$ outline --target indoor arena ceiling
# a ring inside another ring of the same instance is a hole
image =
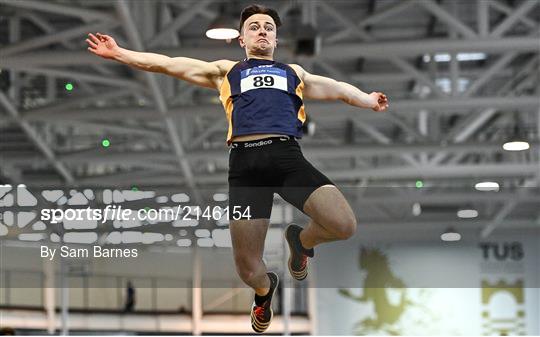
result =
[[[285,23],[278,33],[280,44],[275,56],[278,61],[301,64],[308,71],[354,84],[365,91],[382,91],[390,98],[389,112],[381,113],[355,108],[340,102],[306,102],[306,110],[316,131],[301,141],[305,155],[318,168],[364,203],[362,216],[373,223],[399,224],[416,200],[440,212],[427,221],[448,220],[448,209],[473,206],[483,210],[475,222],[486,230],[504,223],[525,227],[540,226],[540,194],[537,189],[540,177],[540,82],[540,0],[503,0],[457,1],[450,0],[282,1],[256,1],[275,8]],[[238,43],[206,39],[205,31],[217,17],[238,12],[253,1],[177,0],[118,1],[100,0],[0,0],[0,183],[26,186],[36,189],[84,187],[187,190],[204,199],[216,191],[226,190],[228,153],[225,143],[227,123],[216,91],[199,88],[165,76],[141,72],[87,53],[85,39],[88,31],[112,35],[122,47],[207,60],[226,59],[239,60],[245,56]],[[529,151],[506,152],[502,143],[519,136],[530,141]],[[474,189],[475,183],[487,180],[499,182],[501,191],[484,195]],[[314,55],[300,48],[299,39],[317,41]],[[412,200],[407,188],[412,188],[417,199]]]

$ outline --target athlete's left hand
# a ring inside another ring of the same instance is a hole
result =
[[[374,100],[374,101],[378,103],[372,107],[373,110],[379,112],[379,111],[383,111],[387,109],[389,105],[388,102],[386,95],[380,92],[373,92],[369,94]]]

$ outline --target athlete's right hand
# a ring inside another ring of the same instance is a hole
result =
[[[104,58],[111,59],[117,54],[119,47],[113,38],[107,35],[99,34],[101,33],[96,33],[96,35],[89,33],[86,41],[89,45],[88,50],[93,53]]]
[[[368,95],[373,99],[374,103],[371,109],[377,112],[381,111],[385,111],[388,107],[389,106],[387,96],[384,94],[380,92],[373,92]]]

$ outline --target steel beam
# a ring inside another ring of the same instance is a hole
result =
[[[536,174],[538,169],[538,164],[499,164],[459,165],[409,167],[398,166],[356,170],[325,170],[325,174],[334,181],[341,183],[347,183],[361,179],[369,179],[377,181],[415,180],[419,178],[427,179],[450,178],[463,178],[468,179],[472,177],[477,179],[515,177],[530,177]],[[138,180],[140,186],[188,186],[188,182],[174,174],[158,174]],[[199,186],[208,185],[226,186],[227,180],[227,173],[218,173],[209,175],[197,175],[194,180]],[[100,179],[90,186],[106,187],[112,184],[119,187],[130,187],[136,177],[131,176],[125,180],[115,179],[111,181]],[[24,182],[29,186],[40,187],[53,186],[59,182],[46,177],[41,179],[29,178]],[[85,180],[81,179],[80,185],[85,185]]]
[[[514,9],[510,7],[498,0],[489,0],[489,7],[490,7],[499,11],[509,16],[510,16],[514,13]],[[533,20],[525,16],[520,16],[519,20],[528,27],[532,29],[536,29],[537,27],[537,23]]]
[[[498,109],[495,107],[490,107],[477,114],[477,116],[468,118],[459,124],[450,134],[456,133],[451,139],[455,142],[464,141],[473,134],[488,120],[493,116]],[[530,60],[529,60],[515,76],[496,92],[504,97],[508,95],[512,95],[516,93],[517,87],[513,85],[514,79],[518,78],[519,79],[523,73],[527,74],[530,68],[534,66],[538,57],[534,57]],[[445,153],[440,153],[431,159],[431,164],[439,164],[445,157]],[[450,137],[446,137],[445,140],[450,141]],[[538,105],[540,108],[540,100],[538,100]],[[519,96],[513,96],[513,98],[518,97],[519,99]]]
[[[392,140],[381,132],[371,125],[366,124],[359,121],[354,121],[355,125],[359,128],[363,130],[365,133],[378,142],[382,144],[391,144]],[[399,157],[412,166],[418,166],[418,162],[409,154],[401,153],[403,154],[399,154]]]
[[[375,24],[382,21],[390,18],[402,12],[415,4],[417,2],[410,0],[404,0],[388,6],[378,11],[367,17],[362,19],[355,27],[358,27],[357,32],[361,30],[365,27],[371,25]],[[351,35],[348,29],[337,33],[325,39],[325,43],[334,43],[339,41]]]
[[[34,12],[30,11],[24,11],[20,16],[28,20],[29,20],[35,24],[47,34],[51,34],[56,32],[56,28],[43,17]],[[60,43],[69,50],[77,49],[80,48],[73,43],[65,40]],[[82,88],[89,93],[95,93],[95,89],[83,81],[80,82]],[[102,74],[107,74],[106,68],[96,65],[92,67]],[[53,82],[56,80],[49,75],[48,81]],[[55,95],[50,97],[57,97]]]
[[[382,231],[387,231],[391,233],[395,233],[406,228],[407,232],[416,231],[424,231],[431,228],[432,230],[435,226],[443,230],[449,227],[456,227],[457,225],[458,230],[472,230],[472,234],[486,225],[489,222],[485,220],[478,220],[456,221],[456,219],[450,219],[436,219],[427,221],[423,220],[415,220],[383,221],[376,219],[361,219],[360,225],[365,230],[373,229],[380,233]],[[535,228],[535,223],[531,220],[508,219],[502,227],[506,229],[526,229]],[[369,233],[370,237],[376,233]]]
[[[10,69],[18,70],[23,73],[47,75],[52,76],[70,78],[76,81],[82,81],[112,86],[116,86],[122,88],[128,88],[140,91],[144,91],[145,87],[135,80],[118,78],[119,77],[111,77],[100,75],[79,72],[67,69],[43,68],[37,68],[17,66]]]
[[[448,97],[448,95],[443,92],[435,83],[435,82],[430,79],[419,71],[419,70],[414,67],[408,62],[400,58],[396,57],[389,57],[389,61],[399,68],[405,72],[410,74],[417,80],[421,83],[429,87],[434,94],[439,97]]]
[[[481,238],[486,239],[496,228],[500,226],[502,222],[514,209],[518,202],[514,200],[510,200],[502,207],[492,221],[485,225],[481,232]]]
[[[47,120],[50,116],[51,120],[72,119],[69,117],[74,117],[78,116],[80,111],[84,111],[86,109],[81,109],[80,106],[94,104],[98,101],[125,96],[133,93],[133,89],[118,89],[114,90],[110,90],[98,92],[94,95],[71,98],[60,101],[60,102],[37,108],[28,110],[21,112],[22,118],[31,122],[36,116],[36,120]],[[58,112],[67,114],[60,118],[53,118]],[[93,116],[86,116],[86,119],[100,119]],[[95,112],[100,111],[97,107],[94,111]]]
[[[203,201],[202,200],[196,188],[194,176],[188,161],[185,156],[185,152],[184,147],[180,139],[176,126],[171,117],[164,97],[157,83],[155,74],[148,72],[144,72],[145,78],[150,88],[159,112],[164,120],[168,135],[172,143],[173,148],[180,167],[184,175],[185,183],[191,188],[197,202]],[[119,0],[115,5],[117,11],[124,25],[124,29],[129,39],[136,50],[145,50],[136,26],[130,12],[127,1],[123,0]]]
[[[85,36],[87,32],[102,29],[111,29],[118,25],[118,23],[114,21],[107,21],[103,22],[92,22],[92,23],[61,31],[36,37],[34,38],[6,46],[2,48],[2,59],[11,56],[17,58],[13,55],[48,45],[54,43],[70,39],[76,37],[81,37]],[[61,58],[65,61],[64,57]]]
[[[54,167],[67,184],[74,184],[75,180],[68,168],[60,161],[58,159],[56,155],[53,151],[41,137],[35,129],[30,123],[19,118],[19,113],[13,104],[3,92],[0,92],[0,104],[4,106],[7,111],[17,122],[17,123],[23,130],[34,144],[46,158],[49,163]]]
[[[158,129],[146,128],[135,127],[124,125],[115,124],[107,123],[98,123],[87,121],[61,120],[53,121],[50,122],[45,119],[44,123],[52,125],[59,125],[80,127],[85,129],[94,130],[99,134],[100,134],[104,131],[114,132],[122,134],[127,134],[138,135],[146,137],[160,140],[164,139],[163,131]]]
[[[485,225],[480,234],[482,239],[486,239],[496,228],[500,227],[505,220],[511,212],[515,209],[518,204],[518,199],[524,199],[533,198],[535,196],[529,195],[529,191],[537,187],[539,183],[540,175],[540,169],[537,169],[537,171],[532,178],[526,180],[523,186],[518,191],[513,199],[506,201],[504,205],[498,211],[494,217],[492,221]]]
[[[384,118],[384,114],[396,114],[401,115],[416,114],[420,109],[442,113],[468,114],[470,110],[481,109],[513,110],[522,113],[526,113],[530,110],[539,108],[540,104],[537,96],[512,96],[508,97],[494,96],[465,98],[457,100],[449,98],[441,99],[430,99],[392,100],[388,112],[380,113],[347,105],[341,102],[324,102],[306,101],[306,112],[319,121],[353,118],[362,120]],[[131,118],[141,120],[155,120],[156,108],[134,106],[122,108],[94,108],[78,109],[74,111],[55,111],[55,107],[31,110],[23,114],[24,118],[30,121],[68,119],[85,120],[83,119],[105,120]],[[182,114],[212,117],[223,115],[223,108],[218,105],[200,105],[171,108],[168,113],[172,116]],[[91,101],[97,99],[92,97]]]
[[[204,10],[214,1],[210,0],[203,0],[198,2],[197,2],[191,7],[186,9],[163,29],[150,39],[147,42],[147,47],[150,48],[157,46],[167,38],[180,29],[195,19],[196,15]]]
[[[447,24],[449,29],[454,30],[469,39],[474,39],[477,35],[471,28],[466,25],[453,15],[448,12],[433,0],[423,0],[417,2],[441,21]]]
[[[105,12],[72,6],[66,6],[49,2],[30,0],[18,1],[20,0],[0,0],[0,4],[9,5],[7,6],[34,10],[56,14],[61,15],[74,16],[79,18],[85,22],[98,21],[113,21],[116,19],[114,15],[110,15]]]
[[[187,148],[192,149],[198,146],[211,136],[213,134],[219,131],[223,131],[222,132],[228,128],[227,122],[222,118],[217,119],[219,120],[213,121],[213,125],[212,125],[197,135],[197,137],[192,140],[191,141],[188,145]]]
[[[538,37],[513,37],[511,38],[491,38],[459,39],[455,40],[449,39],[427,39],[411,40],[404,44],[402,41],[390,41],[361,43],[348,43],[325,46],[318,57],[332,61],[338,59],[344,61],[362,57],[380,59],[395,57],[411,57],[426,54],[432,54],[440,52],[478,52],[495,53],[512,51],[519,52],[531,52],[538,53]],[[103,64],[108,61],[91,55],[87,51],[73,52],[69,51],[53,52],[42,51],[38,54],[34,53],[29,53],[15,57],[0,57],[0,67],[7,68],[16,64],[22,64],[27,66],[44,65],[51,66],[55,65],[64,66],[86,64]],[[223,47],[190,47],[159,49],[153,52],[172,56],[179,55],[212,61],[218,59],[228,59],[235,60],[244,57],[235,46],[228,45]],[[292,58],[292,54],[285,45],[283,49],[277,52],[276,58]]]
[[[395,83],[396,82],[404,82],[414,80],[415,78],[412,74],[400,72],[389,72],[386,71],[382,72],[369,72],[353,73],[349,75],[352,81],[367,84],[384,84],[387,82]],[[477,78],[483,75],[485,69],[478,68],[469,70],[464,75],[472,79]],[[498,77],[508,77],[512,75],[511,69],[504,69],[495,75]],[[438,71],[437,74],[441,77],[449,77],[450,73],[446,71]],[[430,74],[424,71],[419,71],[424,76],[429,78]]]
[[[500,37],[504,34],[517,22],[523,17],[527,17],[525,15],[540,3],[536,0],[525,0],[502,22],[495,27],[492,31],[490,35],[493,37]]]
[[[382,167],[370,169],[363,169],[359,171],[353,170],[342,170],[329,172],[329,176],[337,180],[348,180],[366,178],[380,180],[410,179],[427,178],[468,178],[475,177],[479,178],[498,177],[526,177],[537,173],[538,167],[537,163],[531,164],[504,164],[458,165],[431,166],[409,167]]]
[[[514,59],[518,54],[514,52],[508,52],[500,57],[492,64],[486,69],[484,73],[473,82],[469,86],[462,96],[469,97],[476,93],[482,86],[488,82]]]
[[[484,0],[482,1],[477,1],[477,21],[479,36],[484,37],[488,36],[489,32],[489,0]]]
[[[347,36],[351,34],[355,35],[364,41],[373,41],[374,38],[367,32],[363,28],[358,26],[346,16],[342,14],[336,9],[332,6],[326,3],[321,1],[316,4],[325,11],[325,12],[335,19],[333,20],[343,25]],[[332,43],[337,41],[342,35],[342,34],[326,39],[325,38],[325,43]]]
[[[457,154],[478,153],[504,153],[500,142],[481,143],[471,142],[465,143],[442,145],[435,143],[405,144],[398,144],[382,145],[378,144],[360,145],[318,146],[302,145],[304,155],[310,159],[325,159],[332,160],[349,157],[365,157],[423,153],[436,154],[440,152]],[[145,161],[171,163],[175,161],[168,152],[147,151],[133,152],[124,151],[120,152],[98,149],[87,149],[64,154],[58,156],[59,160],[72,165],[92,163],[129,164]],[[191,161],[206,160],[226,161],[228,157],[227,149],[224,145],[223,148],[215,149],[194,150],[185,154],[186,158]],[[40,159],[29,153],[20,152],[11,154],[4,159],[5,164],[15,165],[32,164]],[[534,149],[540,146],[539,142],[532,142],[530,147]]]

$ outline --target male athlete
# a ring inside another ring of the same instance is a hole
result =
[[[230,230],[236,269],[241,279],[256,291],[251,313],[252,328],[261,334],[269,327],[273,314],[270,302],[278,284],[276,273],[268,272],[262,259],[265,237],[268,230],[274,192],[278,193],[287,201],[310,217],[310,222],[303,228],[293,224],[287,227],[285,235],[290,249],[289,268],[291,275],[297,280],[303,280],[307,275],[308,257],[314,257],[313,247],[324,242],[349,239],[356,231],[356,219],[348,203],[336,186],[305,159],[296,140],[302,136],[302,126],[306,118],[302,99],[341,100],[350,105],[382,111],[388,107],[387,97],[380,92],[365,93],[350,84],[311,74],[298,65],[274,62],[273,55],[278,43],[276,33],[281,21],[275,10],[257,5],[251,5],[243,10],[241,15],[239,44],[245,50],[246,59],[239,62],[224,60],[209,62],[183,57],[173,58],[159,54],[136,52],[119,47],[112,37],[98,33],[89,35],[87,42],[91,53],[143,70],[170,75],[197,85],[218,90],[229,124],[227,142],[230,146],[229,169],[229,203],[231,211],[235,205],[249,211],[244,219],[230,219]]]

